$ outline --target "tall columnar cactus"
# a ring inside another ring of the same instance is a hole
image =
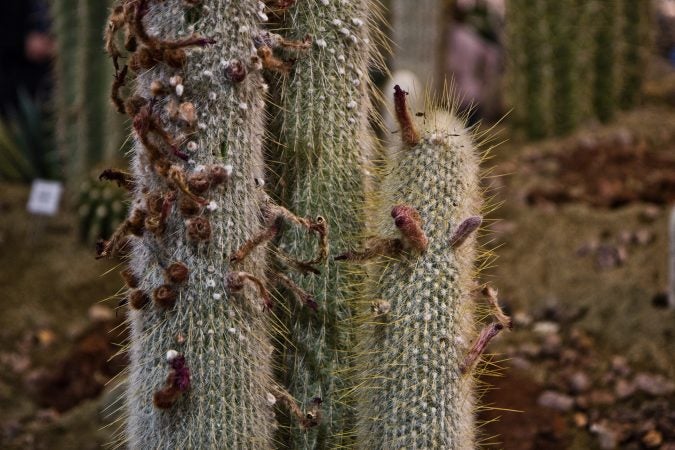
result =
[[[68,179],[74,181],[85,179],[89,170],[98,163],[115,155],[124,140],[123,124],[121,120],[109,114],[109,86],[112,79],[112,72],[101,44],[101,38],[108,11],[109,1],[98,3],[87,0],[54,0],[51,4],[51,9],[57,46],[57,53],[54,64],[56,133],[58,149],[67,164]]]
[[[285,17],[284,28],[291,30],[285,38],[298,40],[309,34],[313,39],[312,46],[299,56],[290,75],[284,78],[281,88],[282,131],[279,140],[282,146],[283,178],[288,186],[287,201],[298,214],[309,216],[324,215],[329,224],[331,249],[341,248],[358,237],[362,224],[365,160],[372,155],[372,140],[368,123],[370,111],[368,70],[371,63],[370,53],[374,44],[368,32],[376,5],[366,0],[299,2]],[[353,298],[360,278],[358,271],[330,263],[323,264],[321,275],[294,276],[300,287],[314,295],[319,306],[316,313],[288,298],[290,313],[284,320],[289,342],[281,352],[282,378],[292,394],[304,403],[317,394],[324,398],[322,422],[316,430],[306,431],[293,426],[290,431],[281,428],[280,441],[292,448],[337,448],[351,442],[350,430],[354,410],[348,395],[351,385],[349,374],[352,346],[349,300]],[[307,257],[314,252],[313,245],[301,245],[298,234],[291,232],[281,244],[284,250]]]
[[[360,252],[348,252],[338,258],[359,261],[373,258],[376,262],[368,281],[368,293],[372,303],[361,309],[362,334],[361,365],[363,379],[357,390],[359,401],[359,447],[368,449],[417,448],[474,449],[474,400],[470,367],[465,364],[465,356],[474,332],[474,309],[472,300],[475,248],[473,233],[480,223],[481,194],[478,182],[479,160],[471,134],[460,121],[443,112],[428,114],[426,127],[420,135],[413,127],[405,105],[404,91],[397,89],[397,113],[401,121],[402,148],[390,165],[382,185],[375,233],[377,237],[366,243],[366,249]]]
[[[113,10],[108,29],[108,50],[118,68],[116,86],[124,85],[127,67],[118,67],[125,61],[136,74],[134,95],[124,101],[115,94],[117,102],[132,118],[136,140],[132,177],[118,174],[133,189],[134,199],[128,220],[99,248],[101,257],[131,248],[130,269],[126,271],[131,328],[130,365],[126,398],[127,407],[126,440],[130,448],[271,448],[274,425],[272,405],[279,397],[270,376],[272,348],[266,326],[265,310],[272,306],[265,286],[263,249],[252,249],[244,259],[231,263],[230,256],[259,232],[263,198],[259,185],[263,175],[262,153],[264,84],[261,75],[262,65],[255,48],[261,5],[255,0],[204,0],[195,6],[181,0],[122,0]],[[119,58],[123,51],[110,36],[126,30],[128,59]]]
[[[622,0],[620,6],[622,19],[621,32],[624,37],[621,52],[620,70],[621,74],[621,83],[619,97],[620,106],[625,109],[635,106],[638,100],[645,74],[644,69],[645,61],[646,45],[649,41],[649,27],[650,7],[649,2],[642,2],[627,0]]]
[[[576,0],[563,0],[555,2],[546,2],[546,16],[548,20],[546,25],[551,37],[551,56],[552,83],[553,129],[556,134],[565,134],[574,128],[578,112],[577,106],[575,102],[576,92],[575,78],[577,74],[576,61],[574,57],[574,47],[577,43],[577,34],[575,28],[579,11],[576,7]]]
[[[510,103],[514,105],[514,120],[518,126],[524,128],[530,137],[536,138],[545,136],[547,128],[546,106],[544,92],[545,48],[543,23],[539,18],[543,15],[541,2],[530,3],[520,0],[513,0],[507,3],[507,18],[508,46],[511,52],[508,56],[510,71],[509,78],[512,90],[509,96]]]
[[[51,4],[51,13],[56,46],[56,55],[53,68],[55,84],[54,91],[55,129],[56,144],[61,154],[61,158],[70,156],[70,149],[74,148],[77,134],[73,124],[76,116],[75,109],[77,86],[75,81],[78,28],[77,0],[54,0]]]

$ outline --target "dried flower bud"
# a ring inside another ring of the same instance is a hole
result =
[[[232,60],[229,64],[225,70],[225,75],[228,80],[234,83],[238,83],[242,82],[245,78],[247,74],[245,66],[241,62],[237,60]]]
[[[231,173],[231,169],[228,171],[226,167],[219,165],[215,165],[210,167],[209,174],[209,179],[213,185],[219,185],[227,181]]]
[[[180,201],[179,207],[181,214],[185,217],[190,217],[198,214],[201,210],[201,206],[195,201],[191,197],[183,196]]]
[[[204,192],[209,188],[211,183],[209,178],[209,174],[205,173],[205,171],[200,171],[190,175],[187,182],[190,190],[195,193],[200,194]]]
[[[210,223],[206,218],[202,217],[194,217],[186,221],[187,233],[189,239],[193,241],[209,241],[211,234],[211,227]]]
[[[197,122],[197,116],[194,104],[190,102],[184,102],[179,105],[179,115],[180,119],[186,122],[189,126],[194,127]]]
[[[123,280],[127,286],[128,287],[133,289],[138,287],[139,281],[130,268],[127,268],[119,272]]]
[[[137,310],[141,309],[149,303],[150,299],[147,293],[139,289],[135,289],[129,293],[128,300],[130,307]]]
[[[189,276],[189,271],[188,267],[184,264],[180,262],[175,262],[170,265],[166,270],[166,276],[168,280],[172,283],[179,284],[186,282]]]
[[[169,309],[173,307],[176,303],[177,295],[174,289],[171,285],[166,284],[160,286],[153,291],[153,300],[155,304],[159,307],[163,309]]]

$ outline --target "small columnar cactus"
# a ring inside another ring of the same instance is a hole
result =
[[[356,390],[359,401],[359,446],[370,449],[417,448],[474,449],[474,408],[473,381],[465,357],[474,334],[474,310],[472,296],[474,288],[475,231],[480,223],[481,193],[478,181],[479,159],[474,140],[462,121],[453,118],[446,112],[428,112],[424,129],[421,133],[415,129],[405,104],[405,93],[397,86],[396,107],[401,127],[402,146],[389,167],[381,188],[375,235],[361,252],[347,252],[338,259],[356,260],[375,259],[367,287],[370,302],[360,308],[362,339],[361,359],[362,381]]]
[[[102,238],[108,236],[124,221],[127,211],[126,193],[124,189],[93,179],[81,182],[77,205],[77,211],[79,219],[79,230],[81,239],[89,243],[93,243]]]

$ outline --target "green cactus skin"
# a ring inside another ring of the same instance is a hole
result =
[[[79,219],[79,226],[80,238],[87,243],[93,244],[99,239],[109,237],[126,216],[127,211],[126,192],[113,184],[101,182],[92,178],[81,183],[77,207]]]
[[[577,44],[575,29],[577,11],[576,0],[562,0],[560,1],[550,1],[546,3],[546,16],[548,20],[547,25],[551,42],[551,68],[553,73],[552,80],[553,88],[552,97],[553,131],[557,134],[566,134],[574,128],[577,114],[575,99],[577,95],[575,79],[577,72],[577,66],[578,62],[575,58],[574,49]]]
[[[53,72],[55,82],[54,93],[55,129],[56,144],[62,159],[71,159],[73,144],[76,139],[76,131],[73,125],[75,121],[76,81],[75,83],[78,28],[77,0],[54,0],[50,4],[56,47],[56,56],[54,60]]]
[[[130,266],[140,282],[140,288],[149,293],[164,283],[162,264],[180,261],[190,269],[189,281],[179,291],[175,307],[163,312],[152,304],[130,312],[131,336],[127,402],[126,445],[131,448],[223,448],[232,449],[271,448],[274,423],[270,390],[272,385],[271,370],[272,347],[257,292],[246,287],[241,294],[229,294],[224,275],[230,269],[229,255],[260,230],[259,220],[261,195],[254,180],[263,176],[262,142],[264,86],[254,44],[261,9],[258,0],[202,0],[201,13],[191,25],[186,24],[186,3],[181,0],[151,2],[144,24],[151,35],[169,39],[196,33],[215,40],[214,45],[187,50],[187,62],[183,70],[174,70],[163,64],[137,74],[135,94],[150,98],[149,86],[155,79],[170,87],[170,76],[182,75],[184,91],[180,100],[193,102],[198,114],[199,128],[190,137],[198,146],[187,163],[172,159],[189,174],[203,164],[231,164],[234,171],[226,185],[204,193],[212,205],[201,214],[211,222],[211,241],[195,243],[187,240],[185,221],[176,207],[172,209],[163,235],[158,238],[148,232],[134,242]],[[192,376],[191,388],[169,409],[158,409],[153,404],[153,394],[164,387],[169,369],[164,356],[172,348],[184,356]],[[167,183],[144,164],[144,148],[137,142],[134,159],[136,205],[143,204],[146,193],[167,191]],[[262,251],[257,249],[235,267],[263,279],[264,260]],[[237,60],[247,68],[246,78],[236,84],[226,77],[227,68]],[[162,112],[162,122],[170,133],[180,133]]]
[[[596,15],[597,19],[595,33],[595,51],[593,61],[594,70],[593,85],[593,105],[595,113],[601,121],[606,122],[612,119],[616,106],[615,79],[615,50],[616,46],[615,31],[615,25],[617,20],[616,3],[612,0],[597,0],[596,5]]]
[[[540,138],[546,135],[548,127],[547,121],[545,95],[546,90],[544,73],[546,58],[544,22],[540,19],[543,15],[543,2],[530,3],[522,0],[512,0],[507,3],[507,30],[509,46],[511,50],[509,56],[509,64],[511,68],[509,78],[513,88],[510,101],[514,106],[514,119],[519,127],[523,128],[530,138]]]
[[[288,12],[284,28],[292,31],[286,38],[301,39],[307,34],[313,37],[312,47],[299,55],[291,74],[283,81],[281,94],[282,132],[279,138],[282,148],[280,159],[284,166],[283,178],[288,186],[286,200],[292,210],[302,216],[324,216],[329,223],[330,248],[342,248],[360,235],[364,190],[364,160],[372,154],[372,140],[368,121],[370,111],[368,69],[372,63],[371,52],[373,45],[370,24],[377,9],[375,3],[365,0],[321,1],[299,2]],[[315,314],[288,297],[289,313],[283,319],[288,341],[280,356],[281,378],[293,396],[304,404],[317,395],[323,399],[321,424],[315,429],[307,431],[290,422],[290,430],[280,426],[279,446],[297,449],[341,448],[352,441],[353,408],[347,394],[350,387],[351,341],[349,300],[353,299],[360,276],[357,269],[350,269],[330,262],[321,267],[322,275],[293,276],[298,285],[316,297],[320,309]],[[291,254],[306,257],[316,253],[314,245],[301,244],[300,232],[289,230],[280,247]]]
[[[621,53],[620,71],[622,76],[619,97],[620,108],[627,109],[634,107],[639,99],[645,73],[645,59],[644,54],[645,48],[649,41],[649,2],[642,2],[627,0],[622,0],[620,6],[623,19],[622,23],[623,47]]]
[[[80,178],[94,165],[104,159],[106,127],[107,123],[108,97],[109,87],[112,77],[112,73],[108,59],[103,50],[102,32],[108,15],[107,8],[88,0],[80,0],[77,5],[78,27],[77,48],[75,58],[75,81],[77,88],[76,105],[77,122],[75,126],[77,135],[75,154],[71,153],[73,174]],[[107,0],[104,5],[108,6]]]
[[[361,355],[364,381],[359,386],[359,447],[370,449],[408,448],[413,449],[475,449],[473,381],[471,374],[462,374],[460,367],[474,334],[474,308],[471,296],[474,275],[475,237],[471,236],[457,249],[450,248],[449,240],[456,227],[465,219],[480,212],[481,196],[478,182],[479,160],[471,134],[460,121],[451,118],[444,113],[438,113],[429,123],[418,144],[412,147],[404,147],[388,170],[382,188],[376,236],[394,237],[398,235],[390,213],[393,205],[406,204],[418,210],[422,220],[422,227],[429,241],[427,251],[421,255],[409,253],[396,258],[382,258],[374,269],[368,284],[372,298],[389,302],[390,313],[376,318],[370,310],[362,310],[363,349]]]

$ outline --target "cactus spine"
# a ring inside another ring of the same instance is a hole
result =
[[[243,285],[242,272],[263,279],[263,253],[256,249],[234,268],[227,257],[259,230],[260,194],[254,180],[262,177],[263,83],[254,45],[260,7],[256,0],[205,0],[188,16],[186,3],[181,0],[122,2],[136,8],[130,22],[141,23],[148,35],[167,41],[196,34],[213,40],[209,47],[172,51],[162,43],[151,48],[136,31],[138,49],[132,58],[141,66],[136,79],[136,96],[129,100],[144,105],[133,117],[138,139],[134,155],[135,199],[129,221],[140,215],[152,218],[155,200],[160,197],[163,222],[151,232],[152,221],[146,219],[141,237],[134,240],[131,269],[138,282],[130,300],[131,340],[127,401],[128,417],[126,432],[130,448],[268,448],[272,446],[271,347],[255,284]],[[184,185],[183,177],[198,176],[218,167],[227,171],[230,164],[233,171],[227,186],[211,187],[204,193],[209,203],[206,209]],[[174,136],[189,136],[193,151],[185,163],[171,154],[170,145],[162,144],[160,126]],[[183,286],[168,284],[167,265],[181,263],[189,269],[189,278]],[[183,116],[180,120],[170,113],[178,101],[182,112],[196,110],[197,117]],[[165,61],[148,60],[139,56],[155,50]],[[156,155],[158,146],[164,147],[165,156]],[[143,133],[144,126],[149,126],[154,135]],[[144,304],[152,294],[154,304]]]
[[[473,286],[475,247],[473,234],[468,236],[463,244],[452,246],[449,239],[466,219],[477,214],[481,206],[478,172],[479,161],[471,135],[462,122],[451,118],[443,111],[429,118],[429,124],[420,136],[402,131],[404,143],[397,158],[391,163],[381,189],[376,234],[383,237],[396,236],[393,218],[402,235],[406,227],[410,245],[403,243],[404,250],[380,258],[368,281],[369,294],[374,301],[369,308],[361,308],[363,340],[362,364],[364,381],[359,390],[359,442],[361,447],[370,449],[417,448],[469,449],[475,446],[474,438],[472,378],[461,371],[464,354],[473,336],[474,319],[471,293]],[[417,234],[410,232],[414,222],[422,228]]]
[[[285,28],[293,30],[289,38],[300,39],[308,33],[313,39],[312,48],[298,58],[291,75],[284,79],[282,91],[283,130],[279,139],[283,149],[281,158],[285,167],[284,178],[290,187],[287,201],[299,215],[324,215],[329,222],[331,248],[342,248],[356,238],[361,229],[364,186],[364,160],[370,156],[372,143],[368,122],[370,112],[368,71],[372,44],[369,38],[369,28],[375,6],[367,0],[345,0],[338,2],[333,1],[299,2],[288,14]],[[335,448],[347,445],[354,437],[349,435],[352,426],[353,406],[346,396],[351,382],[348,372],[351,362],[352,341],[348,301],[355,296],[354,287],[360,278],[358,272],[332,263],[323,266],[321,275],[294,278],[303,289],[315,296],[320,308],[315,314],[289,299],[290,316],[285,319],[289,343],[281,356],[282,376],[291,393],[303,403],[317,394],[324,398],[322,423],[315,430],[305,431],[293,426],[288,436],[282,428],[281,442],[294,449]],[[282,243],[291,254],[309,255],[314,251],[312,246],[300,245],[297,234],[290,233]]]

